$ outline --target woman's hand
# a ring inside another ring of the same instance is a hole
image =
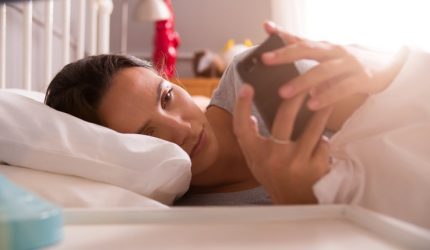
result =
[[[395,58],[384,65],[378,65],[378,67],[364,63],[358,49],[335,45],[325,42],[320,42],[312,41],[294,36],[286,32],[279,30],[272,22],[265,22],[265,31],[270,34],[277,33],[282,37],[287,44],[285,47],[263,54],[262,59],[265,64],[270,65],[289,63],[303,59],[310,59],[319,62],[319,64],[305,73],[285,84],[279,91],[280,96],[284,98],[290,98],[303,93],[309,93],[310,97],[307,104],[311,110],[317,110],[328,106],[342,99],[357,94],[363,94],[365,95],[377,93],[386,88],[393,80],[402,66],[407,54],[407,50],[402,50]]]
[[[251,110],[253,95],[253,88],[249,85],[244,85],[241,90],[235,108],[233,120],[235,133],[248,165],[255,178],[262,184],[271,197],[274,203],[294,204],[317,203],[316,198],[313,193],[312,187],[317,180],[328,172],[329,166],[329,156],[327,142],[321,136],[332,109],[328,108],[317,111],[309,121],[304,132],[297,141],[290,141],[296,115],[304,99],[304,95],[299,95],[289,100],[283,101],[279,108],[273,125],[271,138],[262,137],[258,132],[256,121],[251,116]]]

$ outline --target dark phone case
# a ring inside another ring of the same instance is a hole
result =
[[[237,68],[239,74],[243,82],[251,84],[255,91],[254,102],[266,125],[270,132],[279,105],[283,101],[279,96],[278,91],[279,87],[295,77],[299,76],[299,73],[294,64],[288,64],[269,66],[265,65],[261,60],[261,54],[284,46],[285,45],[282,39],[277,35],[271,35],[268,39],[242,60],[238,63]],[[295,141],[305,128],[306,121],[311,117],[311,111],[307,109],[306,105],[303,104],[297,115],[291,139]]]

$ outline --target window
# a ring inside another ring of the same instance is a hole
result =
[[[361,44],[384,50],[394,50],[405,44],[408,45],[418,46],[430,50],[430,32],[428,32],[430,21],[430,1],[422,0],[347,0],[294,0],[280,1],[273,0],[274,10],[278,7],[283,8],[284,13],[288,13],[284,9],[289,5],[293,6],[294,12],[300,12],[293,15],[300,20],[294,22],[296,32],[311,39],[318,40],[325,40],[337,43],[346,44]],[[292,25],[285,22],[290,22],[288,18],[284,20],[280,19],[284,26],[290,28]],[[275,17],[281,15],[274,13]],[[289,8],[289,12],[293,9]]]

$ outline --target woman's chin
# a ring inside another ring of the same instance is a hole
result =
[[[212,166],[214,165],[217,158],[218,153],[218,149],[216,143],[207,143],[206,147],[203,148],[198,154],[193,156],[191,159],[192,165],[191,169],[192,171],[192,175],[194,176],[206,171],[207,170]]]

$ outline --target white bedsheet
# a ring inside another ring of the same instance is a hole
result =
[[[424,52],[411,50],[409,57],[398,76],[388,88],[379,94],[370,97],[362,107],[354,113],[341,130],[332,138],[330,147],[334,162],[331,171],[313,187],[320,203],[354,203],[425,227],[430,228],[430,89],[430,55]]]

